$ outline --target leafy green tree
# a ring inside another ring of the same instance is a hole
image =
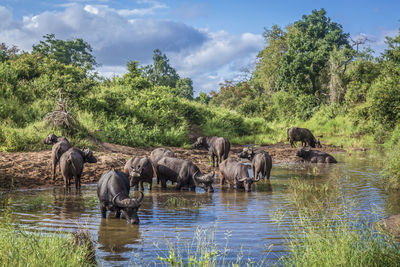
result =
[[[322,9],[318,11],[314,9],[310,15],[305,15],[298,21],[293,24],[294,29],[287,37],[287,51],[282,57],[277,79],[277,86],[283,90],[294,91],[298,91],[308,94],[317,95],[322,93],[323,85],[327,81],[323,79],[327,77],[326,72],[327,67],[331,53],[335,47],[339,49],[349,46],[347,39],[349,35],[344,33],[340,24],[332,22],[330,18],[326,16],[326,11]]]
[[[193,83],[191,79],[189,78],[182,78],[184,79],[179,79],[176,84],[177,94],[180,97],[185,98],[191,100],[193,99]]]
[[[279,88],[276,87],[276,80],[278,71],[281,64],[280,63],[282,56],[287,50],[286,37],[287,39],[287,32],[286,32],[278,26],[274,25],[271,29],[265,29],[264,35],[265,41],[267,45],[257,56],[258,60],[253,74],[252,83],[261,86],[266,92],[270,92],[277,91]]]
[[[395,38],[390,37],[386,37],[386,44],[388,45],[388,49],[386,49],[383,55],[384,59],[386,59],[386,60],[396,64],[400,64],[400,28],[398,36],[394,37]]]
[[[206,106],[209,102],[211,98],[211,97],[206,94],[207,93],[201,92],[200,92],[198,97],[195,99],[199,102],[203,104],[206,104]]]
[[[176,70],[169,65],[169,60],[166,55],[162,53],[159,49],[155,49],[153,53],[153,65],[149,65],[144,67],[144,73],[154,85],[167,86],[172,87],[170,88],[175,88],[177,83],[179,79],[179,75],[177,74]]]
[[[91,69],[98,64],[96,63],[95,58],[92,54],[92,49],[90,45],[82,39],[78,38],[74,40],[67,40],[67,41],[56,39],[54,34],[48,34],[43,36],[45,40],[36,45],[33,45],[32,53],[39,53],[54,59],[61,63],[75,65]]]
[[[11,58],[15,57],[18,54],[19,50],[14,44],[12,47],[8,47],[5,43],[0,43],[0,62],[4,62]]]

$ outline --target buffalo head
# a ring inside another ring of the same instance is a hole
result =
[[[83,150],[84,156],[84,161],[88,163],[96,163],[97,161],[96,157],[93,156],[93,152],[88,148],[89,149],[85,149]]]
[[[210,174],[202,174],[198,171],[195,171],[197,172],[193,175],[196,182],[197,182],[197,186],[202,187],[205,191],[210,193],[214,192],[212,185],[213,182],[215,177],[215,173],[214,171]]]
[[[47,138],[43,140],[43,143],[46,144],[50,145],[53,144],[57,143],[58,139],[58,137],[54,134],[50,134]]]
[[[195,143],[192,144],[193,148],[200,148],[204,145],[205,139],[206,141],[205,137],[198,137]]]
[[[143,200],[143,196],[144,196],[142,192],[138,192],[142,195],[139,198],[135,199],[131,198],[127,198],[122,200],[118,200],[118,193],[112,200],[112,204],[117,207],[121,208],[122,215],[124,216],[128,223],[135,224],[139,224],[140,221],[138,217],[137,212]]]
[[[254,153],[253,146],[247,146],[249,147],[244,147],[242,152],[239,153],[239,157],[241,158],[245,158],[250,160],[254,157]]]
[[[254,181],[252,178],[248,177],[242,177],[236,176],[236,183],[238,188],[244,188],[246,192],[251,192],[251,188],[252,184]]]

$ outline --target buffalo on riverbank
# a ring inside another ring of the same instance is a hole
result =
[[[152,182],[154,174],[153,167],[151,160],[146,157],[141,158],[137,157],[134,157],[127,161],[127,162],[124,167],[124,173],[128,175],[130,180],[130,186],[134,188],[138,188],[139,190],[139,184],[141,190],[144,190],[143,182],[149,183],[148,188],[150,191],[152,188]]]
[[[316,150],[307,150],[303,148],[299,148],[296,154],[296,156],[303,158],[305,161],[313,163],[337,163],[336,159],[328,153]]]
[[[194,148],[199,148],[203,147],[208,150],[210,155],[212,159],[212,167],[215,167],[215,157],[217,160],[216,166],[218,167],[222,160],[227,160],[230,149],[230,143],[228,139],[223,137],[212,136],[210,137],[198,137],[196,141],[193,145]]]
[[[260,175],[262,179],[263,178],[270,179],[270,175],[272,167],[272,159],[270,155],[268,153],[261,149],[253,150],[255,149],[251,146],[247,147],[244,147],[241,153],[239,153],[239,157],[248,159],[252,161],[251,166],[254,178],[258,178]]]
[[[290,143],[291,147],[294,147],[295,143],[295,142],[300,141],[302,146],[309,146],[313,148],[317,147],[321,148],[322,146],[319,140],[315,139],[315,138],[311,132],[311,131],[305,128],[292,127],[287,130],[287,138]]]
[[[43,142],[44,144],[53,145],[52,148],[52,153],[51,157],[52,163],[51,167],[52,171],[53,179],[54,181],[56,178],[56,167],[63,153],[64,153],[72,147],[66,137],[61,136],[59,137],[54,134],[50,134]]]

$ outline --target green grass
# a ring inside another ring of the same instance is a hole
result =
[[[28,232],[24,229],[11,223],[11,211],[7,209],[3,214],[0,224],[0,266],[35,266],[39,267],[44,266],[94,266],[93,257],[93,252],[88,243],[77,245],[74,238],[71,234],[60,233],[48,234],[37,232]]]

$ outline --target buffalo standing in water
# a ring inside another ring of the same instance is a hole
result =
[[[170,150],[165,148],[157,148],[153,150],[150,155],[150,159],[155,169],[157,168],[157,164],[159,160],[163,157],[175,157],[175,153]],[[157,179],[157,184],[159,184],[160,180],[158,176]]]
[[[203,174],[195,164],[188,160],[179,159],[170,157],[163,157],[158,161],[156,171],[157,173],[157,177],[160,177],[162,188],[165,189],[167,181],[169,180],[176,183],[176,190],[180,190],[182,187],[189,187],[193,192],[196,186],[202,187],[206,192],[214,192],[212,185],[215,173],[211,174]]]
[[[64,179],[64,184],[65,188],[68,188],[70,184],[70,181],[74,176],[75,180],[75,184],[77,190],[82,186],[80,181],[85,161],[86,162],[91,163],[96,163],[97,159],[93,156],[93,152],[89,149],[83,151],[79,149],[72,147],[61,156],[60,161],[60,166],[62,175]]]
[[[54,134],[50,134],[43,142],[44,144],[53,145],[52,148],[52,153],[51,157],[52,161],[52,168],[53,180],[57,179],[55,174],[56,172],[56,167],[61,158],[62,154],[72,147],[66,138],[62,136],[59,137]]]
[[[248,166],[244,164],[239,162],[232,158],[228,158],[228,159],[222,162],[219,167],[220,173],[220,183],[221,187],[224,185],[225,181],[230,185],[234,185],[237,188],[244,188],[246,192],[251,192],[251,187],[253,183],[259,181],[259,178],[253,179],[249,176],[248,170]]]
[[[143,200],[143,194],[144,193],[140,192],[141,196],[139,198],[135,199],[129,197],[130,185],[129,177],[122,172],[113,170],[109,170],[103,174],[97,184],[97,194],[99,199],[102,217],[106,219],[106,214],[107,210],[116,212],[115,215],[116,218],[120,218],[122,212],[123,217],[131,224],[138,224],[140,220],[138,217],[137,212]]]
[[[217,158],[217,162],[216,166],[218,167],[220,163],[224,160],[228,158],[228,156],[230,149],[230,143],[227,138],[221,137],[211,136],[213,137],[198,137],[196,141],[193,145],[194,148],[199,148],[203,147],[208,150],[210,155],[212,159],[212,167],[215,167],[215,158]]]
[[[151,190],[152,188],[152,182],[154,174],[153,169],[153,167],[151,161],[146,157],[141,158],[137,157],[135,157],[127,161],[124,167],[124,173],[128,175],[130,180],[130,186],[133,187],[138,187],[139,190],[139,184],[141,190],[145,190],[144,189],[143,183],[146,182],[149,184],[148,189]]]
[[[294,143],[298,141],[301,141],[301,145],[304,146],[309,146],[313,148],[317,147],[321,148],[322,146],[319,140],[315,139],[315,138],[311,132],[311,131],[305,128],[292,127],[287,130],[287,138],[290,142],[291,147],[294,147]]]
[[[336,159],[332,156],[329,154],[321,151],[313,150],[306,150],[303,148],[299,148],[296,154],[296,156],[303,158],[306,161],[313,163],[337,163]]]
[[[272,167],[272,159],[270,155],[268,153],[261,149],[259,149],[255,151],[254,150],[252,146],[248,147],[245,147],[241,153],[239,153],[239,157],[248,159],[252,161],[251,166],[254,178],[258,178],[260,174],[261,178],[263,178],[263,177],[269,180],[270,178],[270,174]]]

